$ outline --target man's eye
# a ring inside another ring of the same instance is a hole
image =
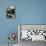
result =
[[[7,9],[7,13],[10,13],[10,9]]]
[[[15,14],[15,9],[11,9],[11,13],[10,11],[11,14]]]

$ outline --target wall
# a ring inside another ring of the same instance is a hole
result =
[[[9,33],[9,32],[13,31],[11,32],[17,32],[17,24],[46,24],[46,0],[0,0],[0,44],[4,43],[8,43],[8,41],[7,37]],[[6,9],[8,5],[9,4],[11,4],[9,3],[16,5],[16,19],[14,20],[10,20],[6,18]],[[17,41],[16,40],[16,42],[17,42]]]

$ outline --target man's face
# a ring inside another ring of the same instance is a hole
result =
[[[15,16],[15,12],[16,14],[15,10],[15,6],[9,6],[6,11],[6,14],[7,18],[14,18]]]

